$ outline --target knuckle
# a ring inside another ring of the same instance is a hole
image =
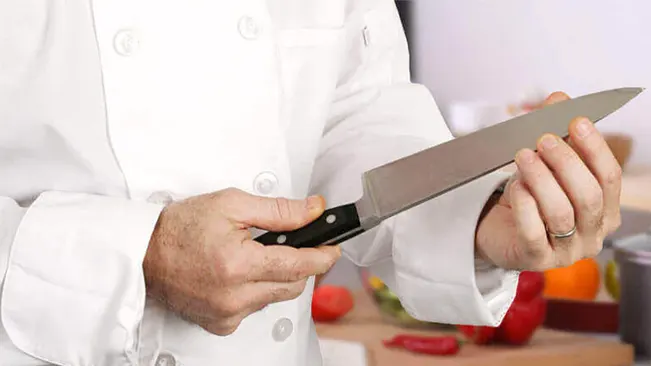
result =
[[[594,244],[587,247],[584,251],[584,259],[585,257],[589,258],[593,258],[599,255],[601,252],[603,248],[603,241],[601,240],[596,240]]]
[[[289,299],[290,288],[286,286],[278,286],[271,290],[271,302],[275,302],[282,301],[286,299]]]
[[[622,221],[621,217],[621,213],[618,211],[613,217],[609,217],[608,220],[608,225],[609,233],[611,233],[615,231],[621,227]]]
[[[290,202],[287,198],[279,197],[274,199],[274,205],[273,205],[275,213],[278,219],[283,220],[289,219],[292,217],[291,212],[291,207]]]
[[[231,296],[219,296],[214,298],[211,305],[215,313],[219,316],[223,318],[229,318],[233,317],[239,313],[242,308],[242,304],[233,297]]]
[[[595,189],[593,190],[589,190],[585,195],[581,203],[582,209],[586,212],[594,214],[600,214],[603,208],[603,192],[599,189]]]
[[[574,164],[578,162],[579,160],[578,156],[576,154],[571,148],[566,148],[568,149],[558,149],[559,159],[560,163],[563,165]]]
[[[556,261],[555,266],[557,268],[562,268],[570,266],[573,262],[571,257],[568,255],[560,255],[556,257]]]
[[[287,272],[287,276],[286,280],[289,281],[295,281],[301,279],[306,271],[306,265],[300,261],[294,261]]]
[[[242,192],[239,188],[230,187],[224,189],[220,191],[218,197],[226,200],[233,199],[239,196]]]
[[[605,219],[606,218],[602,215],[593,215],[590,220],[587,220],[587,227],[592,229],[591,230],[597,235],[601,235],[604,231],[607,231]]]
[[[599,254],[603,248],[605,239],[605,235],[601,235],[601,236],[596,237],[594,242],[592,246],[591,247],[596,253],[594,254]]]
[[[524,244],[523,251],[524,254],[537,253],[542,251],[540,243],[547,241],[546,233],[544,231],[534,230],[524,230],[522,233],[522,240]]]
[[[240,303],[236,301],[231,299],[222,302],[220,311],[223,315],[228,316],[234,316],[238,313],[240,312],[241,308]]]
[[[550,222],[554,224],[554,227],[558,227],[561,230],[566,231],[571,230],[574,225],[574,211],[570,208],[562,208],[564,209],[559,209],[555,211],[551,214],[549,218]]]
[[[293,284],[290,287],[288,292],[287,295],[290,300],[299,297],[304,291],[307,283],[307,279],[304,279]]]
[[[616,185],[621,181],[622,175],[622,169],[620,165],[616,164],[613,168],[609,170],[605,177],[605,184],[610,186],[615,185]]]
[[[286,286],[280,286],[274,289],[272,297],[274,301],[283,301],[292,300],[298,298],[304,291],[306,283],[306,280],[302,280],[293,283]]]
[[[522,256],[528,262],[532,263],[541,262],[545,257],[547,255],[545,246],[541,245],[540,246],[541,240],[537,239],[532,241],[526,241],[525,244],[521,250]]]
[[[539,271],[544,271],[550,267],[550,255],[544,250],[539,248],[532,251],[525,253],[521,259],[523,266],[522,270]]]
[[[227,261],[217,268],[219,268],[218,273],[221,278],[222,282],[228,284],[232,284],[239,283],[245,275],[245,270],[244,272],[243,268],[244,267],[230,261]]]
[[[264,278],[267,279],[272,276],[275,277],[280,277],[279,280],[284,280],[287,275],[286,271],[281,270],[286,266],[286,261],[280,258],[268,256],[264,258],[262,267],[264,268]]]

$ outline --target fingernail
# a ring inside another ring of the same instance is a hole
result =
[[[321,197],[317,196],[311,196],[307,198],[307,202],[306,205],[308,210],[311,211],[321,211],[323,206],[323,202]]]
[[[541,141],[541,146],[542,144],[543,149],[547,150],[552,149],[558,145],[558,140],[555,136],[547,134],[548,135],[544,135]]]
[[[592,131],[593,127],[589,120],[585,119],[582,119],[582,120],[578,122],[577,129],[578,134],[580,138],[584,138],[588,136]]]
[[[521,164],[526,163],[532,163],[534,160],[535,154],[533,151],[529,150],[521,150],[516,156],[516,161]]]

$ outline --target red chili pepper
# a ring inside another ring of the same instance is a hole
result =
[[[400,347],[415,353],[434,355],[453,355],[458,353],[460,349],[460,342],[455,336],[446,336],[432,337],[401,334],[394,337],[392,339],[383,341],[384,346],[393,348]]]

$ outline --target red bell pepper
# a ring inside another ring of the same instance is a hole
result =
[[[544,274],[537,272],[524,271],[520,275],[515,298],[499,327],[474,326],[462,325],[457,326],[458,330],[470,341],[476,344],[486,344],[494,342],[499,342],[514,345],[522,345],[528,343],[536,330],[544,321],[546,313],[546,301],[543,296],[544,282]]]
[[[544,289],[544,274],[539,272],[524,271],[520,273],[519,278],[518,286],[516,290],[515,302],[527,302],[533,299],[543,293]]]
[[[528,343],[536,330],[543,323],[546,310],[546,302],[543,296],[540,295],[528,302],[514,302],[504,318],[501,324],[498,328],[495,335],[495,341],[502,342],[512,345],[522,345]]]

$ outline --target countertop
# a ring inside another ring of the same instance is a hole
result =
[[[639,210],[651,212],[651,166],[631,166],[626,168],[624,173],[621,200],[622,208],[628,210]],[[342,271],[334,276],[325,279],[323,283],[339,283],[348,285],[352,278],[357,275],[356,269],[350,268],[350,264],[342,264]],[[613,334],[573,333],[577,335],[607,341],[618,342],[619,338],[617,334]],[[647,365],[651,365],[651,359],[646,359],[638,358],[633,365],[638,366]],[[635,231],[640,224],[636,223]],[[651,230],[651,221],[648,226]],[[627,225],[624,222],[622,226]]]

